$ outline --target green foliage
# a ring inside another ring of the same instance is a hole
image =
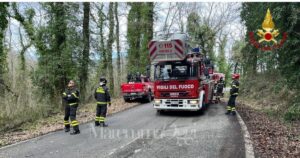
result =
[[[218,64],[219,72],[226,74],[227,70],[227,66],[228,67],[226,62],[225,53],[225,49],[227,41],[227,37],[225,36],[224,36],[220,43],[219,50],[218,61],[217,59]]]
[[[114,17],[113,13],[114,7],[114,3],[112,2],[110,2],[109,5],[108,20],[109,18],[109,31],[107,47],[107,55],[108,67],[109,85],[110,92],[114,97],[114,84],[113,71],[112,54],[112,45],[114,41]]]
[[[41,89],[37,93],[41,93],[43,97],[49,95],[52,101],[58,105],[60,96],[66,85],[68,79],[74,79],[78,71],[77,63],[82,44],[79,42],[80,36],[78,35],[77,26],[76,10],[78,10],[78,5],[66,3],[41,3],[42,6],[46,13],[46,19],[47,23],[45,26],[35,27],[32,20],[35,14],[33,9],[25,10],[26,16],[21,15],[18,10],[16,3],[13,3],[14,17],[17,20],[22,24],[29,38],[36,48],[38,55],[38,66],[32,75],[33,83]]]
[[[287,84],[287,80],[285,79],[279,79],[277,80],[276,81],[274,85],[273,84],[272,90],[274,94],[275,95],[279,94],[283,87],[285,87]]]
[[[209,57],[213,62],[217,62],[216,57],[214,51],[215,40],[216,32],[209,27],[208,25],[200,23],[200,18],[198,14],[194,12],[193,12],[188,15],[187,31],[192,39],[192,46],[195,47],[200,47],[202,52],[203,53]]]
[[[152,2],[148,2],[144,4],[142,10],[141,9],[142,17],[142,29],[141,52],[141,67],[139,71],[143,73],[146,73],[146,69],[147,65],[150,65],[149,55],[148,46],[149,41],[152,40],[153,36],[153,32],[154,16],[154,5]]]
[[[187,30],[190,36],[194,38],[195,39],[197,38],[197,34],[199,25],[200,23],[200,19],[199,15],[195,12],[191,12],[193,13],[190,13],[187,19],[188,19]]]
[[[0,95],[4,94],[4,92],[5,92],[3,87],[4,81],[3,76],[6,71],[6,64],[7,66],[6,59],[6,55],[7,55],[5,50],[4,43],[4,37],[5,31],[7,27],[8,23],[8,21],[7,19],[9,15],[8,10],[9,3],[5,3],[1,2],[0,5],[0,85]]]
[[[141,20],[141,10],[143,3],[130,3],[129,5],[131,8],[128,15],[127,37],[128,45],[129,45],[128,54],[128,61],[127,68],[129,72],[130,73],[139,71],[140,65],[141,65],[140,60],[141,38],[141,31],[142,27],[140,22]]]
[[[292,104],[288,109],[284,116],[284,119],[288,121],[293,121],[300,120],[300,103],[298,102],[296,102]]]
[[[116,22],[116,31],[115,35],[117,54],[117,70],[118,74],[121,74],[121,62],[120,47],[120,38],[119,40],[120,33],[119,29],[120,29],[119,23],[118,10],[118,3],[115,3],[114,13]],[[119,87],[121,82],[121,78],[119,78],[118,81],[118,87]]]
[[[263,27],[261,26],[268,8],[270,9],[276,29],[279,29],[280,33],[286,32],[288,34],[288,38],[281,48],[267,52],[263,52],[248,43],[242,50],[242,58],[241,62],[243,66],[243,72],[246,77],[255,76],[256,72],[267,74],[271,74],[275,76],[283,76],[284,80],[275,84],[265,83],[267,85],[271,87],[273,86],[273,91],[278,94],[283,85],[288,87],[289,91],[300,93],[300,53],[299,55],[300,47],[299,29],[300,27],[299,13],[300,5],[297,3],[243,3],[242,7],[241,16],[242,21],[245,23],[247,30],[247,35],[250,31],[255,32]],[[285,119],[290,120],[299,120],[299,96],[298,96],[288,101],[290,105],[285,115]],[[282,38],[282,34],[276,38],[279,40]],[[249,37],[246,36],[245,40],[249,42]]]
[[[89,25],[90,19],[89,21],[90,15],[90,4],[89,2],[85,2],[83,3],[84,7],[83,9],[84,13],[83,22],[83,28],[82,26],[83,32],[83,45],[84,45],[80,61],[79,80],[80,78],[80,89],[81,95],[80,95],[82,103],[83,102],[85,102],[86,94],[86,86],[88,79],[88,69],[90,61],[89,54],[90,56],[90,38]]]
[[[152,39],[153,35],[153,28],[154,16],[153,18],[154,12],[153,13],[154,6],[152,2],[150,3],[130,3],[128,4],[131,8],[129,12],[128,18],[127,37],[129,47],[128,54],[128,63],[127,68],[129,73],[138,72],[145,73],[146,71],[146,66],[149,65],[150,61],[149,60],[149,56],[147,48],[148,42]]]
[[[100,42],[99,46],[100,50],[100,62],[99,69],[98,73],[102,75],[100,76],[106,76],[107,72],[107,52],[105,44],[104,28],[105,20],[105,14],[103,12],[104,4],[102,3],[99,10],[98,11],[99,20],[98,24],[99,26]]]

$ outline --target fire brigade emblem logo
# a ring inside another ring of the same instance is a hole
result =
[[[262,29],[258,29],[256,33],[259,37],[258,43],[254,36],[255,33],[254,32],[250,32],[249,34],[250,38],[250,43],[257,48],[262,50],[265,51],[270,51],[274,49],[282,47],[283,43],[285,42],[287,37],[287,33],[284,32],[282,35],[282,38],[279,43],[276,38],[280,35],[280,34],[279,30],[275,28],[275,24],[274,24],[270,10],[268,9],[263,22],[262,25]]]

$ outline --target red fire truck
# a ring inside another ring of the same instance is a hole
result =
[[[203,110],[211,102],[213,95],[214,81],[212,80],[213,68],[210,63],[200,52],[193,52],[189,44],[189,40],[187,34],[169,34],[171,35],[151,40],[148,45],[150,54],[151,64],[154,65],[154,107],[159,112],[168,110],[195,111]]]

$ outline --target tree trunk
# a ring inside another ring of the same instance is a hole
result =
[[[101,58],[100,71],[101,74],[99,74],[103,76],[101,77],[106,77],[107,71],[107,56],[104,40],[104,34],[103,30],[105,18],[105,16],[103,12],[102,13],[104,6],[103,2],[100,7],[100,10],[98,11],[99,21],[100,40],[100,51],[101,55],[100,53]]]
[[[5,87],[2,85],[5,85],[4,81],[4,77],[3,77],[6,70],[6,52],[4,48],[4,40],[5,36],[4,36],[6,28],[7,28],[8,22],[7,17],[8,19],[8,13],[7,9],[9,5],[9,3],[0,3],[0,96],[4,96],[5,91]]]
[[[108,20],[109,18],[109,31],[107,47],[107,56],[108,66],[109,86],[111,94],[114,95],[114,85],[113,70],[112,53],[112,45],[114,41],[114,22],[113,7],[113,2],[110,2],[109,5]]]
[[[117,55],[117,69],[118,75],[121,75],[121,63],[120,50],[119,31],[119,25],[118,10],[118,4],[116,1],[114,11],[116,22],[116,39]],[[118,86],[120,85],[121,79],[120,77],[118,80]]]
[[[142,21],[144,21],[142,28],[143,28],[140,37],[142,40],[142,49],[139,51],[141,55],[140,57],[141,65],[138,71],[144,74],[144,76],[147,72],[146,71],[147,66],[150,65],[149,54],[148,49],[148,45],[149,41],[151,41],[153,37],[153,27],[154,19],[153,15],[154,15],[153,11],[154,7],[153,2],[148,2],[143,5],[142,17]]]
[[[26,52],[28,48],[30,48],[32,44],[31,45],[31,41],[26,45],[25,46],[23,42],[23,38],[20,27],[19,29],[20,43],[22,48],[20,52],[20,68],[22,72],[25,72],[26,68],[26,64],[25,53]]]
[[[237,73],[238,62],[236,62],[234,68],[234,74]]]
[[[83,101],[85,100],[86,88],[86,84],[88,79],[88,75],[89,57],[89,52],[90,48],[89,39],[90,34],[89,31],[89,23],[90,7],[90,3],[88,2],[84,2],[83,4],[84,6],[83,11],[84,9],[83,26],[83,42],[84,46],[82,55],[81,64],[81,69],[79,79],[80,77],[80,85],[81,97]]]

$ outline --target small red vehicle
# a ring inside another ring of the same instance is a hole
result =
[[[128,75],[127,80],[128,78],[128,82],[121,85],[121,91],[125,102],[127,102],[138,99],[142,101],[151,102],[153,97],[154,92],[153,91],[153,82],[151,82],[150,78],[142,75]]]

